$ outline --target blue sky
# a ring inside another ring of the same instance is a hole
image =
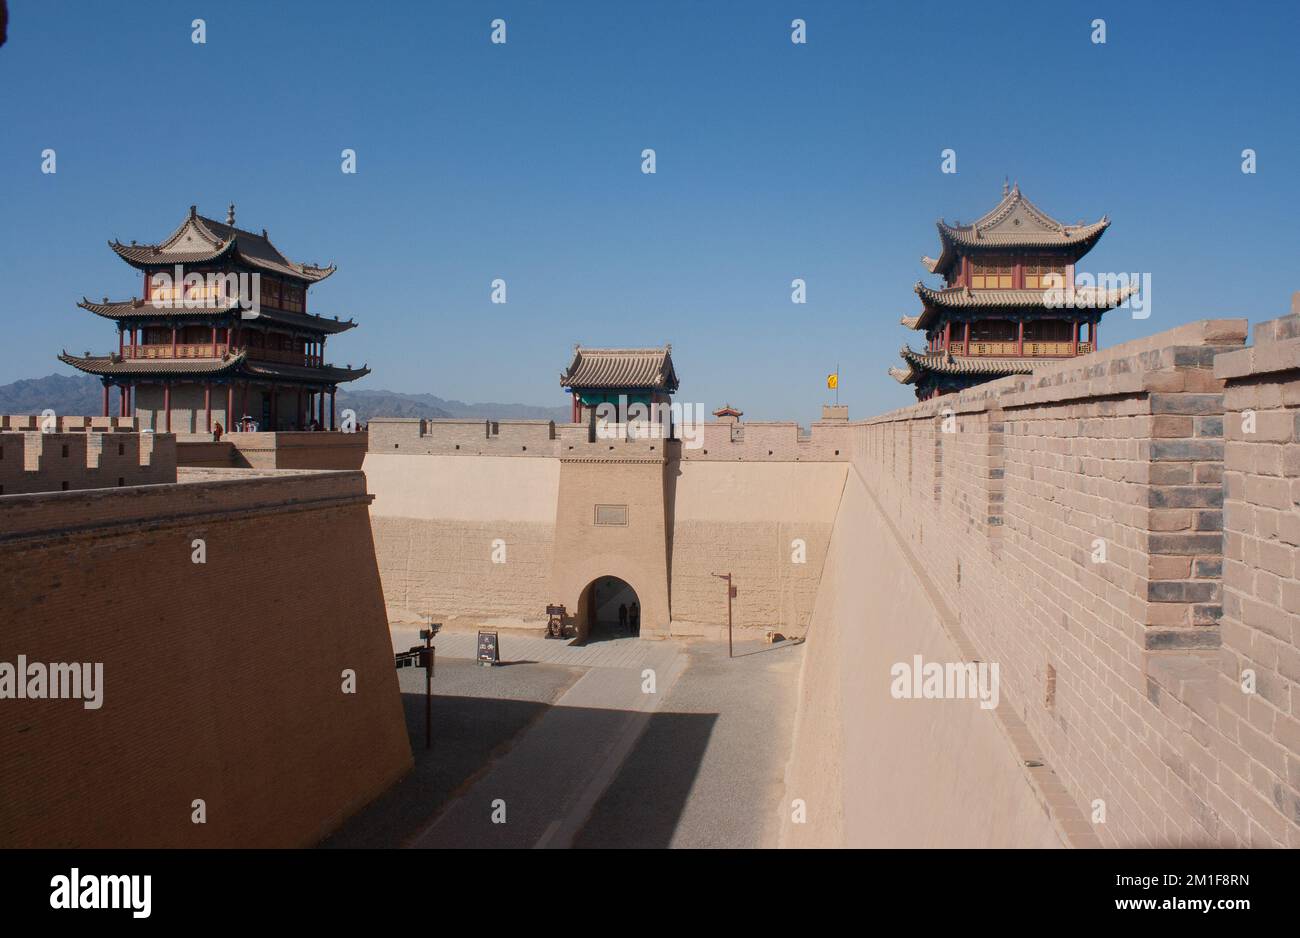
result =
[[[828,396],[824,376],[840,362],[842,400],[860,417],[912,401],[886,373],[910,334],[897,319],[916,312],[920,255],[938,251],[935,219],[970,221],[996,204],[1005,174],[1044,210],[1068,222],[1110,214],[1114,224],[1079,270],[1151,272],[1152,318],[1110,314],[1101,329],[1104,346],[1212,315],[1268,318],[1284,313],[1299,280],[1300,110],[1294,54],[1300,3],[1039,3],[695,2],[234,3],[200,0],[114,4],[11,0],[10,39],[0,51],[0,315],[0,382],[68,370],[54,359],[59,349],[105,351],[116,342],[110,326],[73,305],[82,296],[135,296],[140,280],[104,242],[162,239],[193,204],[218,219],[233,200],[241,227],[263,229],[294,260],[339,263],[339,273],[310,292],[313,312],[357,318],[361,327],[330,342],[331,360],[375,369],[358,387],[429,392],[451,398],[564,404],[557,380],[577,341],[590,345],[673,344],[683,401],[737,404],[753,419],[812,419]],[[790,281],[807,280],[808,304],[790,303]],[[508,304],[488,302],[495,277],[508,282]],[[790,43],[790,21],[807,20],[807,45]],[[506,45],[489,43],[491,19],[507,21]],[[342,148],[357,151],[358,173],[340,173]],[[940,173],[942,149],[957,151],[957,175]],[[644,147],[657,150],[658,173],[640,173]],[[192,18],[207,20],[207,44],[191,43]],[[1257,150],[1258,173],[1241,173],[1241,150]],[[43,149],[57,150],[57,174],[39,172]],[[1106,19],[1107,43],[1093,44],[1091,22]]]

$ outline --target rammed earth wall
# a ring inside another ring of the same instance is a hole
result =
[[[853,476],[890,523],[874,533],[874,552],[841,553],[842,511],[827,563],[840,587],[823,582],[810,631],[799,730],[789,776],[791,799],[804,790],[843,796],[845,816],[836,822],[821,817],[820,842],[937,842],[928,819],[945,809],[924,800],[874,796],[869,760],[853,759],[853,746],[863,738],[880,738],[879,758],[899,760],[903,773],[989,776],[992,754],[975,730],[954,740],[940,714],[950,701],[896,700],[885,692],[890,654],[910,658],[909,642],[889,641],[910,614],[915,650],[934,649],[939,626],[963,659],[999,663],[1003,707],[971,719],[997,722],[1006,740],[1006,763],[1042,762],[1020,770],[1065,843],[1083,846],[1300,846],[1300,577],[1296,566],[1300,527],[1300,329],[1294,316],[1259,327],[1254,348],[1242,350],[1247,324],[1240,320],[1202,322],[854,424]],[[924,609],[847,606],[847,618],[827,612],[844,603],[845,567],[868,576],[884,555],[901,551],[932,598]],[[1018,791],[995,787],[989,799],[958,784],[948,794],[976,810],[1017,817]],[[1005,843],[1006,831],[953,818],[953,829],[964,843]],[[840,714],[840,729],[819,734],[812,724],[819,712]],[[906,741],[887,735],[894,723],[915,728]],[[808,843],[807,832],[791,825],[786,842]],[[1254,432],[1242,431],[1245,411],[1255,410]],[[1040,843],[1040,835],[1024,828],[1021,843]],[[1241,689],[1246,671],[1257,692]]]
[[[103,665],[102,707],[87,710],[79,700],[0,699],[0,847],[298,847],[312,845],[405,773],[412,765],[371,539],[364,479],[360,472],[181,470],[182,483],[7,496],[0,500],[0,662],[91,662]],[[205,563],[194,563],[194,539],[205,541]],[[355,693],[344,693],[344,670],[355,672]],[[195,800],[204,802],[205,823],[194,823]]]

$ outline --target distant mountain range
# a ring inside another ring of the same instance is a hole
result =
[[[431,394],[408,394],[383,390],[339,390],[336,403],[339,412],[348,407],[356,411],[359,422],[366,423],[374,417],[470,418],[513,419],[548,419],[560,422],[570,419],[569,408],[562,406],[551,407],[502,403],[470,403],[443,399]],[[52,374],[42,378],[20,380],[0,387],[0,414],[38,414],[48,408],[60,415],[95,415],[102,412],[102,384],[92,376],[68,376]],[[111,405],[116,408],[117,400],[114,394]]]

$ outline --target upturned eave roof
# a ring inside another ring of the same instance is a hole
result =
[[[244,351],[216,359],[123,359],[114,354],[77,356],[68,354],[65,349],[58,357],[61,361],[85,373],[103,377],[140,378],[241,376],[253,379],[277,379],[327,385],[354,381],[370,373],[369,367],[354,368],[327,365],[319,367],[299,366],[249,359]]]
[[[584,348],[579,345],[575,347],[573,361],[560,377],[560,386],[583,390],[652,390],[675,392],[679,385],[671,357],[671,345],[658,348]]]
[[[950,375],[980,375],[990,379],[1015,374],[1031,374],[1034,366],[1045,360],[1019,357],[996,358],[952,356],[945,352],[932,354],[918,353],[905,344],[899,353],[908,367],[904,368],[891,368],[889,374],[901,383],[913,383],[926,373]]]
[[[1139,291],[1139,284],[1129,284],[1122,288],[1102,290],[1092,287],[1076,287],[1072,293],[1039,289],[973,289],[960,286],[935,290],[918,281],[914,288],[924,307],[920,315],[900,317],[900,323],[911,330],[927,330],[945,311],[967,309],[1040,309],[1052,314],[1059,310],[1091,310],[1100,314],[1117,307]],[[1055,296],[1056,306],[1048,306],[1049,298]]]
[[[1106,215],[1094,223],[1064,224],[1041,210],[1021,193],[1018,184],[1003,194],[1002,200],[991,210],[975,222],[965,225],[950,224],[941,219],[936,222],[942,249],[938,259],[923,258],[923,264],[930,273],[946,274],[959,255],[972,251],[1011,251],[1044,250],[1055,253],[1064,253],[1075,259],[1088,253],[1111,223]]]
[[[225,317],[238,312],[242,321],[267,321],[324,334],[337,334],[356,327],[357,323],[351,319],[345,320],[270,308],[244,309],[237,304],[190,307],[183,304],[175,306],[156,306],[150,301],[138,297],[120,301],[105,301],[97,303],[84,298],[76,305],[106,319],[117,320],[153,319],[177,317],[192,319]]]
[[[337,269],[334,264],[323,266],[293,262],[276,248],[265,231],[259,234],[202,216],[191,205],[190,214],[169,237],[156,244],[123,244],[116,240],[108,242],[113,251],[133,266],[144,269],[182,264],[212,263],[221,260],[238,260],[257,270],[277,274],[311,284],[325,279]]]

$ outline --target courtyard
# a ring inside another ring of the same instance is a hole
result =
[[[433,706],[433,748],[425,748],[425,673],[416,667],[398,671],[415,770],[323,842],[323,847],[578,847],[775,847],[803,647],[794,643],[739,642],[730,660],[725,643],[615,638],[586,644],[502,635],[500,664],[489,669],[474,661],[476,634],[452,631],[438,636]]]

